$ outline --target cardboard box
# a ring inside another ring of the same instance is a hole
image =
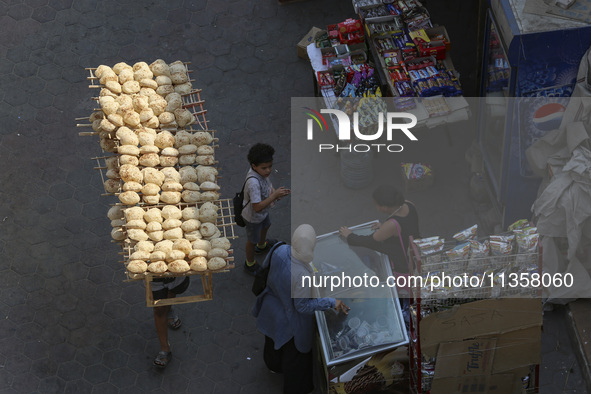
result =
[[[446,26],[436,26],[430,28],[424,29],[426,34],[432,39],[437,36],[442,35],[445,37],[444,43],[445,45],[446,51],[450,51],[451,43],[450,38],[445,27]]]
[[[297,45],[298,57],[308,60],[307,46],[312,43],[314,43],[316,39],[326,33],[326,31],[322,29],[316,27],[312,27],[308,33],[301,39]]]
[[[495,357],[495,350],[497,347],[497,342],[496,338],[479,338],[470,340],[444,343],[440,344],[436,359],[435,370],[435,378],[460,377],[486,375],[490,375],[493,367],[493,361]]]
[[[499,373],[518,368],[542,363],[541,362],[541,326],[536,326],[525,329],[508,332],[495,337],[497,346],[493,360],[492,369],[493,374]]]
[[[518,378],[513,374],[498,374],[496,375],[487,375],[463,377],[437,378],[434,379],[431,387],[430,394],[465,394],[469,393],[488,394],[508,394],[514,392],[514,388]]]
[[[507,299],[491,299],[473,302],[455,306],[449,310],[432,314],[421,320],[420,325],[420,340],[422,353],[428,357],[436,356],[439,343],[459,341],[479,337],[490,337],[522,329],[542,326],[542,304],[540,299],[509,298]]]

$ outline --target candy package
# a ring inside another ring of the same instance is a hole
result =
[[[413,163],[401,163],[402,169],[403,167],[404,174],[407,179],[419,179],[423,177],[432,175],[432,171],[429,164]]]
[[[454,247],[453,249],[446,251],[446,255],[449,260],[451,261],[462,260],[466,260],[470,253],[471,247],[469,242],[465,242],[467,243],[460,244]]]
[[[478,226],[477,224],[474,225],[453,235],[453,239],[457,240],[459,242],[475,239],[477,234]]]
[[[508,227],[508,231],[512,231],[526,227],[529,225],[529,221],[526,219],[520,219],[522,220],[518,220],[512,224]]]

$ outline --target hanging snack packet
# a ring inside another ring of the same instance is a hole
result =
[[[539,234],[534,233],[532,234],[518,234],[516,237],[518,249],[518,253],[531,253],[536,251],[538,246]]]
[[[524,227],[524,228],[513,230],[514,234],[518,237],[521,235],[528,235],[537,233],[537,227]]]
[[[456,246],[452,249],[448,251],[445,252],[447,256],[450,261],[463,260],[467,259],[468,256],[470,252],[470,244],[471,243],[467,242]]]
[[[508,227],[508,231],[512,231],[526,227],[529,225],[529,221],[526,219],[522,219],[515,222]]]
[[[503,256],[510,255],[512,251],[512,243],[510,243],[499,241],[493,241],[491,238],[490,245],[491,255],[496,256]]]
[[[477,234],[478,226],[477,224],[474,225],[453,235],[453,238],[459,242],[467,241],[475,239]]]

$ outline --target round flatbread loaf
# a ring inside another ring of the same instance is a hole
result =
[[[214,149],[212,146],[208,145],[200,145],[197,150],[197,154],[201,156],[204,155],[214,155]]]
[[[201,239],[193,242],[192,243],[192,248],[195,249],[200,249],[206,251],[206,252],[212,249],[212,245],[211,245],[210,241],[204,240],[205,239]]]
[[[201,193],[196,191],[188,190],[186,190],[182,192],[181,197],[184,202],[189,203],[195,203],[201,200]]]
[[[173,229],[164,231],[164,238],[168,240],[172,240],[179,239],[183,238],[183,233],[182,228],[178,227]]]
[[[137,204],[141,200],[139,195],[135,192],[131,191],[127,191],[122,193],[118,196],[120,201],[120,202],[126,205],[133,205]]]
[[[205,181],[207,182],[203,182],[200,186],[201,191],[216,191],[220,189],[219,185],[218,185],[213,182]]]
[[[126,164],[121,166],[119,172],[121,179],[125,182],[134,182],[143,183],[143,175],[139,168],[131,165]]]
[[[136,166],[139,164],[139,160],[136,156],[128,155],[120,155],[120,164],[122,165],[127,164],[131,165]]]
[[[119,84],[118,80],[116,81],[106,81],[105,86],[108,89],[113,93],[116,94],[120,94],[122,91],[121,85]]]
[[[116,240],[117,241],[121,241],[125,239],[126,238],[126,234],[121,227],[117,227],[112,229],[111,234],[112,239]]]
[[[160,209],[156,208],[151,208],[145,212],[143,217],[144,221],[148,223],[151,222],[155,222],[162,223],[164,219],[163,220],[162,212]]]
[[[188,77],[185,69],[184,71],[180,72],[172,73],[171,76],[171,80],[174,85],[181,84],[188,82]]]
[[[165,176],[164,182],[180,182],[181,176],[181,174],[174,168],[165,168],[161,169],[161,173]]]
[[[155,139],[155,145],[161,149],[174,146],[175,140],[174,136],[169,132],[167,131],[160,131],[162,132],[158,133]]]
[[[179,155],[179,151],[176,148],[172,147],[167,147],[163,149],[162,150],[160,153],[162,155],[169,156],[173,156],[175,157]]]
[[[112,220],[111,222],[111,226],[114,227],[121,227],[125,225],[126,224],[125,220],[121,219],[116,219],[118,220]]]
[[[162,226],[159,222],[155,221],[154,221],[147,223],[145,230],[147,232],[162,231]]]
[[[178,239],[173,242],[173,250],[179,250],[186,254],[188,254],[192,249],[192,247],[191,242],[185,239]]]
[[[201,201],[215,201],[219,199],[219,193],[212,191],[204,191],[206,192],[202,192],[200,197],[201,199]]]
[[[144,230],[138,229],[128,229],[127,232],[128,237],[132,240],[137,241],[144,241],[149,239],[148,235],[147,234]]]
[[[108,218],[112,220],[122,219],[124,217],[124,213],[122,207],[120,206],[115,205],[110,208],[107,214]]]
[[[155,80],[156,82],[159,86],[168,85],[172,85],[172,82],[169,76],[162,74],[158,76],[157,76]]]
[[[196,168],[197,178],[197,182],[200,183],[207,182],[205,181],[215,182],[218,174],[218,170],[213,167],[207,166],[199,166]]]
[[[223,258],[219,257],[214,257],[210,259],[209,258],[207,265],[209,270],[218,270],[224,268],[227,264],[225,260]]]
[[[156,81],[151,79],[145,78],[140,81],[140,86],[143,88],[149,88],[153,90],[155,95],[155,91],[158,87],[158,85]],[[142,94],[142,89],[140,89],[140,94]]]
[[[194,271],[206,271],[207,269],[207,260],[206,258],[202,256],[198,256],[191,259],[190,269]]]
[[[145,146],[149,146],[154,145],[155,139],[155,135],[145,131],[141,131],[138,135],[138,141],[140,145]]]
[[[189,110],[182,108],[179,108],[175,109],[173,113],[174,113],[175,120],[178,126],[179,127],[184,128],[189,125],[193,124],[195,121],[195,117]]]
[[[188,182],[181,186],[185,190],[196,191],[200,191],[199,185],[193,182]]]
[[[146,272],[148,266],[146,262],[139,260],[133,260],[128,263],[127,268],[128,271],[135,274],[141,274]]]
[[[163,251],[154,251],[150,253],[149,261],[161,261],[165,260],[167,253]]]
[[[208,253],[208,258],[217,257],[225,258],[228,257],[228,253],[226,250],[219,248],[212,248]]]
[[[220,233],[219,229],[216,229],[215,233],[212,235],[208,237],[204,237],[204,239],[212,241],[211,240],[221,237],[221,231]]]
[[[146,183],[142,188],[141,190],[142,194],[150,196],[155,196],[156,194],[157,196],[160,191],[160,187],[157,185],[153,183]]]
[[[142,186],[140,183],[136,182],[125,182],[123,185],[123,191],[132,191],[138,193],[142,191]]]
[[[153,153],[157,154],[161,151],[160,150],[157,146],[153,145],[144,145],[139,148],[140,152],[141,155]]]
[[[154,250],[154,246],[153,242],[149,241],[138,241],[134,247],[134,251],[141,251],[150,253]]]
[[[185,95],[190,94],[192,90],[192,86],[191,82],[187,82],[183,84],[174,85],[174,88],[175,92],[180,93],[178,94]]]
[[[148,205],[155,205],[159,203],[159,196],[158,194],[156,195],[143,195],[142,198],[144,202]]]
[[[192,165],[195,163],[196,159],[196,155],[195,154],[191,154],[189,155],[180,155],[178,159],[179,159],[178,163],[180,164],[178,165],[185,166]]]
[[[175,135],[175,142],[174,146],[178,149],[186,145],[189,145],[191,142],[192,134],[184,130],[179,130]]]
[[[135,220],[129,221],[126,223],[126,227],[128,230],[131,229],[138,229],[145,230],[146,228],[146,224],[143,220]]]
[[[210,132],[201,131],[193,134],[191,143],[197,146],[207,145],[213,142],[213,138]]]
[[[163,218],[166,219],[179,219],[179,221],[182,217],[182,211],[178,207],[168,205],[170,206],[164,206],[162,209],[161,213]]]
[[[185,220],[195,219],[199,219],[199,212],[198,208],[194,207],[187,207],[182,210],[182,219]]]
[[[136,251],[130,255],[130,260],[138,260],[147,261],[150,257],[150,252],[144,251]],[[143,241],[146,242],[148,241]]]
[[[162,231],[153,231],[147,233],[150,240],[151,240],[154,242],[159,242],[163,240],[164,238],[164,232]]]
[[[196,160],[196,164],[201,165],[211,166],[211,165],[215,164],[215,159],[213,155],[205,155],[201,156],[197,156]]]
[[[166,257],[165,261],[168,263],[169,263],[176,260],[181,260],[185,258],[185,253],[179,250],[174,250],[174,249],[166,253]]]
[[[183,191],[183,185],[182,185],[178,182],[170,181],[166,181],[162,186],[162,191],[181,192]]]
[[[124,215],[127,222],[129,222],[135,220],[143,220],[144,214],[144,210],[140,207],[130,207],[132,208],[128,208],[124,209]]]
[[[128,94],[132,94],[139,93],[141,87],[139,82],[134,80],[135,81],[128,81],[124,83],[121,87],[122,92]]]
[[[168,268],[167,264],[163,261],[154,261],[149,264],[147,270],[153,273],[155,273],[160,274],[165,272],[169,269]]]
[[[114,114],[108,115],[107,118],[111,123],[117,127],[120,127],[124,125],[124,121],[122,116],[116,113]]]
[[[192,249],[189,253],[188,255],[189,259],[192,259],[196,257],[207,257],[208,255],[208,251],[200,249]]]
[[[178,181],[182,184],[184,184],[190,182],[196,182],[197,180],[197,174],[195,168],[188,166],[184,166],[186,167],[183,167],[179,170],[180,178]]]
[[[170,272],[177,273],[182,273],[187,272],[191,269],[190,268],[189,264],[184,260],[177,260],[168,264],[168,269]]]
[[[219,238],[213,239],[211,240],[211,244],[212,248],[219,248],[224,250],[228,250],[231,248],[231,244],[227,237],[221,237],[223,238]]]
[[[140,154],[140,150],[137,146],[131,145],[121,145],[117,148],[117,152],[122,155],[126,155],[139,156]]]
[[[165,175],[161,172],[154,168],[144,168],[142,171],[144,182],[149,183],[153,183],[161,187],[165,179]]]
[[[181,227],[182,223],[182,221],[178,219],[174,219],[170,218],[172,219],[166,219],[162,224],[162,228],[165,230],[169,230]]]
[[[186,145],[179,146],[178,151],[180,155],[184,155],[195,154],[197,151],[197,146],[192,144],[184,144]],[[187,137],[187,139],[188,141],[190,137]],[[176,138],[178,139],[178,135]]]
[[[104,187],[106,192],[109,193],[116,193],[120,190],[121,186],[121,181],[117,179],[107,179],[104,183]]]
[[[160,201],[161,201],[167,204],[178,204],[181,200],[181,193],[177,192],[162,192],[160,196]]]
[[[139,164],[145,167],[154,167],[159,165],[160,163],[160,156],[156,153],[145,153],[147,154],[142,154],[139,159]]]
[[[174,167],[178,162],[178,157],[172,156],[168,156],[160,155],[159,162],[160,166],[165,167]]]
[[[215,210],[211,209],[208,209],[204,210],[200,210],[199,219],[200,217],[201,222],[213,223],[214,224],[217,222],[218,216],[217,212]]]
[[[201,235],[200,231],[197,230],[189,233],[185,233],[184,235],[184,238],[192,242],[203,238],[203,236]]]
[[[190,219],[182,222],[181,228],[185,233],[189,233],[198,230],[201,224],[199,220],[195,219]]]
[[[215,234],[217,228],[214,224],[210,223],[202,223],[199,230],[203,237],[209,237]]]
[[[164,240],[155,244],[154,252],[155,251],[162,251],[166,253],[172,250],[173,242],[173,241],[168,240]]]

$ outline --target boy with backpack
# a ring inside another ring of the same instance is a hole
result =
[[[250,149],[247,157],[251,167],[247,174],[244,189],[244,200],[242,214],[245,223],[247,237],[246,246],[246,260],[244,266],[245,271],[254,275],[259,268],[254,255],[267,252],[276,241],[267,240],[267,232],[271,224],[268,208],[283,197],[290,194],[290,190],[283,187],[274,189],[269,178],[272,171],[274,150],[272,146],[262,143],[257,143]]]

